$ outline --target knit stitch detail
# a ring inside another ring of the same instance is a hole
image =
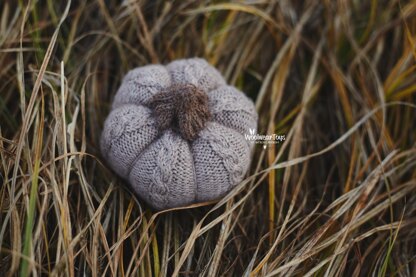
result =
[[[245,167],[246,161],[241,159],[242,157],[236,151],[232,146],[229,139],[229,132],[212,132],[212,129],[215,128],[215,125],[210,125],[207,129],[211,131],[206,139],[207,139],[213,151],[221,157],[225,168],[227,170],[229,177],[229,182],[230,186],[241,180],[241,178],[245,172]],[[228,131],[231,132],[231,130]]]
[[[173,139],[171,134],[167,134],[168,138],[167,140],[161,140],[161,148],[160,148],[156,158],[156,163],[157,165],[154,169],[150,187],[149,195],[151,200],[157,203],[157,205],[166,206],[168,201],[169,187],[168,187],[172,180],[172,168],[175,164],[177,148],[176,144],[172,143]]]
[[[220,73],[203,59],[194,58],[174,61],[167,65],[149,65],[131,70],[125,77],[113,101],[112,110],[105,121],[100,143],[102,153],[110,166],[116,173],[127,180],[135,192],[152,207],[159,210],[192,204],[196,202],[214,200],[223,196],[242,180],[250,164],[250,144],[243,135],[256,128],[258,117],[252,101],[236,88],[227,85]]]

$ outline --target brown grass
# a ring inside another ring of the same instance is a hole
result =
[[[303,1],[137,1],[129,0],[53,1],[8,0],[0,2],[0,192],[0,276],[294,276],[416,276],[416,62],[416,2],[395,0],[350,1],[315,0]],[[124,74],[132,68],[150,63],[166,63],[177,58],[202,56],[221,71],[229,83],[238,87],[254,100],[260,116],[259,133],[286,134],[284,143],[266,147],[256,147],[250,172],[245,180],[220,202],[195,205],[191,208],[155,213],[129,191],[125,183],[112,172],[101,158],[98,147],[99,135],[113,96]]]

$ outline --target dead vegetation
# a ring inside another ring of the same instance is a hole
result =
[[[53,1],[0,1],[0,226],[0,276],[219,276],[416,276],[416,270],[416,81],[416,2],[392,0],[350,1],[311,0],[307,1],[139,1],[129,0]],[[123,76],[129,69],[149,63],[167,63],[176,58],[202,56],[222,71],[228,82],[242,90],[255,101],[260,116],[259,133],[286,134],[285,143],[256,149],[251,170],[246,179],[221,202],[188,209],[155,213],[134,197],[121,180],[105,166],[98,149],[99,134],[113,96]]]

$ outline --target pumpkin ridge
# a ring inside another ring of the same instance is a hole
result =
[[[163,136],[159,134],[151,141],[138,153],[136,155],[129,167],[127,171],[126,178],[128,179],[132,170],[136,164],[137,162],[149,146],[158,141],[158,140]],[[151,126],[155,123],[153,122],[149,122],[144,125],[141,127],[147,126]]]
[[[170,190],[168,185],[172,180],[172,172],[173,166],[176,162],[177,156],[175,153],[177,152],[177,145],[173,142],[171,138],[167,140],[161,140],[161,148],[156,158],[156,163],[157,165],[154,169],[153,174],[149,188],[150,199],[157,202],[160,205],[166,206],[168,203],[168,195]],[[168,132],[166,135],[171,136]]]

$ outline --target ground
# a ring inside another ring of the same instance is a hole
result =
[[[0,276],[370,276],[416,276],[416,73],[416,2],[395,0],[341,1],[320,0],[300,1],[173,1],[127,0],[53,1],[8,0],[0,2],[0,172]],[[112,100],[123,77],[130,69],[152,63],[166,63],[183,57],[202,57],[219,70],[229,84],[234,85],[254,101],[259,117],[258,133],[284,135],[286,139],[277,144],[255,147],[251,167],[245,179],[221,201],[172,211],[155,212],[129,190],[128,185],[108,167],[99,150],[99,137]]]

